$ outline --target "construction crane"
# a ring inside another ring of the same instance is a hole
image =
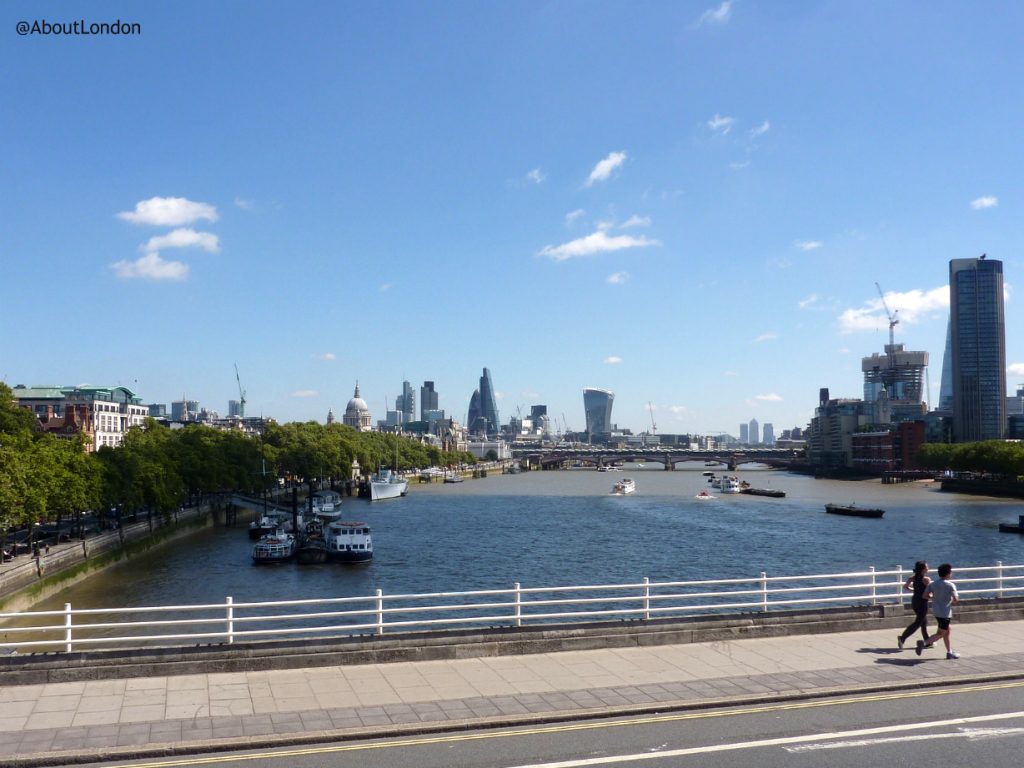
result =
[[[875,283],[877,289],[884,309],[888,317],[889,325],[889,344],[891,348],[894,344],[894,328],[898,323],[899,321],[896,316],[899,310],[898,309],[894,312],[891,312],[886,304],[883,292],[878,282]]]
[[[649,400],[648,406],[650,414],[651,424],[651,435],[656,434],[656,426],[653,415],[653,405]]]
[[[239,402],[239,414],[241,418],[245,417],[246,394],[241,384],[237,363],[235,365],[236,379],[238,386],[240,399]]]

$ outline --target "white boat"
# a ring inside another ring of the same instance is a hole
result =
[[[325,535],[329,559],[345,563],[361,563],[370,561],[373,556],[373,547],[370,528],[368,524],[363,522],[352,522],[336,521],[327,526]]]
[[[451,484],[464,482],[462,475],[457,472],[452,472],[444,477],[443,483],[451,483]]]
[[[325,521],[337,520],[340,516],[342,499],[340,494],[332,490],[321,490],[314,493],[311,499],[311,514]]]
[[[716,476],[709,479],[709,481],[712,487],[720,490],[722,487],[722,479]]]
[[[370,500],[375,501],[396,498],[407,495],[408,490],[408,481],[400,478],[389,469],[382,468],[370,479]]]
[[[710,494],[706,491],[703,490],[695,495],[695,498],[702,500],[706,500],[715,499],[716,497]]]
[[[611,492],[614,495],[625,495],[633,493],[636,491],[636,485],[634,480],[630,478],[623,478],[623,479],[615,483]]]
[[[295,552],[296,544],[295,535],[279,529],[275,532],[262,537],[253,547],[252,557],[255,564],[266,564],[286,561],[291,559]]]
[[[720,490],[722,494],[738,494],[740,491],[740,483],[737,477],[733,476],[725,476],[722,478]]]

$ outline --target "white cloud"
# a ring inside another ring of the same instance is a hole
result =
[[[613,285],[621,285],[628,281],[629,277],[629,272],[617,272],[607,276],[606,282]]]
[[[764,332],[754,339],[755,342],[759,342],[773,340],[777,339],[777,333],[773,332]]]
[[[989,208],[998,206],[998,198],[994,196],[985,196],[975,199],[970,203],[971,207],[977,210]]]
[[[185,198],[168,198],[154,197],[137,203],[134,211],[117,213],[118,218],[134,223],[157,226],[179,226],[193,223],[199,220],[216,221],[218,217],[216,208],[210,204],[191,201]]]
[[[540,168],[534,168],[525,175],[526,180],[535,184],[540,184],[544,182],[546,178],[545,174],[542,172]]]
[[[819,301],[819,296],[815,294],[811,294],[811,295],[804,299],[799,301],[798,305],[800,309],[805,309],[817,305]]]
[[[253,200],[236,197],[234,201],[235,206],[241,209],[246,210],[250,210],[254,207],[255,203]]]
[[[502,400],[506,398],[506,393],[502,391],[495,391],[494,393],[496,400]]]
[[[336,359],[335,353],[331,352],[328,352],[316,355],[315,354],[316,359],[327,361],[332,361]]]
[[[122,260],[110,265],[119,279],[173,280],[181,281],[187,278],[190,268],[184,263],[177,261],[164,261],[159,254],[154,252],[133,261]]]
[[[1010,365],[1007,370],[1009,375],[1016,376],[1020,376],[1024,377],[1024,363],[1016,363]]]
[[[798,240],[799,241],[794,241],[794,245],[798,248],[804,251],[809,251],[821,248],[824,244],[820,241],[812,240],[806,240],[802,241]]]
[[[651,226],[652,221],[649,216],[641,216],[634,214],[627,221],[620,225],[619,229],[625,229],[635,227],[647,227]]]
[[[761,125],[755,128],[751,129],[748,133],[751,138],[755,138],[760,136],[766,133],[770,130],[771,126],[770,122],[766,119]]]
[[[606,181],[615,170],[622,165],[627,158],[627,153],[623,151],[621,152],[612,152],[605,158],[597,163],[591,172],[585,184],[586,188],[592,186],[595,181]]]
[[[314,390],[300,390],[289,393],[289,397],[296,398],[314,398],[319,397],[319,392]]]
[[[548,257],[556,261],[563,261],[571,258],[640,247],[659,246],[661,242],[651,239],[626,235],[609,236],[605,231],[599,231],[557,246],[548,245],[539,251],[539,255]]]
[[[704,11],[699,20],[697,25],[707,24],[720,24],[724,23],[730,18],[732,1],[730,0],[725,0],[716,8],[710,8]]]
[[[602,361],[606,364],[614,365],[623,363],[623,360],[620,356],[610,356],[606,358]]]
[[[384,283],[379,286],[379,292],[387,292],[393,287],[394,283]]]
[[[190,228],[178,228],[165,235],[152,237],[141,249],[147,252],[153,252],[168,248],[198,247],[211,253],[218,253],[220,249],[218,236],[208,232],[198,232]]]
[[[669,407],[670,412],[677,416],[681,416],[689,412],[688,406],[678,405],[674,405]]]
[[[885,294],[885,302],[891,311],[895,312],[900,323],[915,324],[934,314],[948,312],[949,302],[949,289],[947,285],[926,291],[915,289],[905,292],[889,292]],[[862,307],[845,310],[838,318],[839,331],[845,334],[863,331],[887,330],[889,322],[881,298],[867,300]]]
[[[784,399],[776,393],[768,393],[770,394],[756,395],[754,399],[757,401],[766,402],[780,402]]]
[[[571,225],[578,219],[585,215],[585,209],[577,209],[570,212],[565,216],[565,221],[567,225]]]
[[[712,131],[719,132],[723,135],[728,134],[731,130],[735,122],[735,118],[727,116],[720,116],[717,112],[712,119],[708,120],[706,124]]]
[[[729,163],[729,169],[734,170],[740,170],[749,166],[751,161],[744,161],[742,162],[736,161]]]

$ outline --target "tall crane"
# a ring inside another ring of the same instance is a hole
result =
[[[650,414],[651,426],[651,435],[656,434],[656,426],[653,415],[653,405],[649,400],[648,406]]]
[[[894,328],[898,323],[899,321],[896,316],[899,310],[898,309],[894,312],[890,311],[887,304],[886,304],[883,292],[878,282],[875,283],[877,289],[884,309],[888,317],[889,325],[889,342],[890,348],[894,343]]]
[[[240,415],[243,419],[245,415],[246,393],[241,384],[237,363],[235,365],[236,379],[238,386],[240,399],[239,401],[240,405],[239,410]]]

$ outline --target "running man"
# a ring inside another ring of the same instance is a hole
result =
[[[942,563],[938,569],[938,579],[930,583],[925,591],[924,596],[932,601],[932,611],[938,625],[938,632],[924,640],[917,640],[916,653],[920,657],[925,646],[932,644],[941,638],[944,643],[947,652],[946,659],[951,660],[959,659],[960,655],[951,649],[951,632],[952,606],[959,602],[959,595],[955,584],[949,580],[952,572],[952,566],[948,563]]]

